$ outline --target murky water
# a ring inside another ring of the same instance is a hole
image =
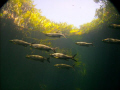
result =
[[[115,38],[120,39],[120,30],[118,29],[111,28],[105,25],[102,27],[105,29],[101,29],[93,30],[92,32],[78,36],[78,39],[74,39],[71,35],[66,38],[62,37],[63,38],[54,38],[45,36],[44,34],[38,31],[30,31],[30,35],[26,31],[26,29],[22,29],[22,31],[16,29],[17,26],[13,24],[11,20],[1,19],[1,42],[0,40],[1,50],[1,90],[119,90],[118,88],[119,84],[120,68],[120,44],[110,44],[102,42],[102,39],[109,38]],[[67,61],[51,57],[48,55],[54,53],[51,51],[49,52],[35,49],[30,47],[31,46],[25,47],[20,45],[16,45],[8,41],[13,39],[18,39],[26,41],[30,43],[38,43],[45,44],[52,47],[57,47],[56,52],[62,53],[73,56],[74,54],[78,54],[75,56],[76,62],[72,60]],[[50,57],[50,62],[49,64],[46,60],[44,63],[42,62],[27,59],[25,56],[28,55],[33,55],[39,55],[43,56],[47,58]],[[75,64],[75,71],[72,69],[65,69],[57,68],[53,65],[58,64],[63,64],[61,63],[71,65]],[[75,44],[77,41],[88,42],[93,42],[94,47],[92,46],[87,47],[85,46],[79,46]],[[25,33],[27,33],[27,36],[25,36]]]

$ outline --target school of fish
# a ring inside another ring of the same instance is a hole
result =
[[[52,51],[55,53],[51,54],[48,55],[51,56],[47,58],[40,55],[26,55],[26,58],[31,60],[43,62],[46,61],[50,63],[50,57],[51,57],[58,59],[60,59],[64,60],[69,61],[69,59],[70,59],[77,62],[77,60],[75,60],[75,56],[78,54],[76,54],[72,56],[71,56],[61,53],[56,52],[57,47],[54,48],[46,45],[42,44],[29,43],[25,41],[17,39],[12,39],[14,40],[8,40],[11,42],[15,44],[24,46],[25,47],[29,46],[35,49],[47,51],[47,52]],[[101,40],[106,43],[116,44],[120,44],[120,39],[108,38]],[[73,68],[71,69],[76,70],[74,69],[75,63],[74,65],[62,64],[55,64],[54,66],[58,68],[68,69]],[[56,32],[58,33],[49,33],[45,34],[46,36],[51,37],[56,37],[60,38],[62,35],[65,39],[66,37],[64,34],[60,33]],[[88,47],[90,46],[94,46],[93,43],[83,42],[77,42],[74,44],[76,44],[80,46],[84,46]],[[113,24],[109,26],[120,27],[116,25],[117,24]]]

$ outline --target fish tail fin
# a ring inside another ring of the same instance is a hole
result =
[[[30,43],[29,46],[32,46],[32,43]]]
[[[74,59],[74,57],[78,54],[76,54],[71,57]]]
[[[75,65],[75,64],[72,65],[74,71],[75,71],[75,67],[74,69]]]
[[[93,41],[91,45],[94,47],[96,47],[92,44],[94,43]]]
[[[47,58],[47,60],[50,64],[50,58],[51,57]]]
[[[30,43],[26,46],[31,46],[31,43]]]
[[[62,35],[66,38],[66,37],[63,33]]]
[[[56,53],[56,49],[59,47],[54,47],[56,48],[52,48],[53,52]]]
[[[29,46],[33,46],[31,45],[36,43],[30,43]]]
[[[72,56],[72,60],[73,60],[77,62],[78,61],[73,58],[78,54],[76,54]]]

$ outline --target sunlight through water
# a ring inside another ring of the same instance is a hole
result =
[[[95,10],[100,7],[99,6],[98,4],[93,1],[95,0],[34,0],[34,4],[35,4],[37,9],[41,9],[43,17],[44,16],[47,16],[45,17],[51,20],[51,21],[58,22],[56,23],[63,22],[61,23],[66,22],[68,24],[72,24],[77,27],[78,27],[83,24],[90,22],[96,17],[94,17],[95,15]]]

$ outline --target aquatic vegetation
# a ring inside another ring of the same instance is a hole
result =
[[[75,62],[75,66],[77,67],[81,67],[82,63],[81,61],[77,61],[79,60],[77,59],[76,58],[77,62]]]
[[[52,21],[51,21],[44,16],[41,15],[41,10],[36,9],[34,4],[33,6],[33,1],[31,0],[20,0],[22,1],[16,0],[10,0],[2,9],[2,13],[0,13],[0,16],[3,18],[12,18],[14,21],[14,23],[21,27],[20,30],[22,30],[23,34],[25,34],[26,37],[30,36],[30,34],[32,33],[28,32],[32,30],[37,31],[35,30],[45,33],[54,33],[58,31],[59,31],[72,38],[76,39],[78,38],[73,36],[79,35],[83,35],[81,34],[87,33],[92,30],[94,30],[98,28],[101,28],[101,24],[107,22],[105,21],[109,21],[111,23],[112,18],[115,17],[115,18],[120,16],[118,15],[115,9],[115,8],[108,3],[109,5],[106,4],[106,7],[100,7],[100,9],[96,10],[96,14],[95,16],[99,18],[93,20],[92,22],[88,23],[85,24],[80,26],[80,28],[77,28],[73,25],[69,25],[66,23],[56,23]],[[25,28],[29,31],[26,32],[21,29]],[[115,11],[113,12],[116,13],[111,15],[110,13],[113,13],[110,11]]]
[[[72,54],[72,50],[68,48],[58,48],[57,51],[58,52],[66,54],[71,56]]]
[[[51,38],[45,39],[40,39],[29,37],[25,37],[33,40],[35,41],[31,43],[37,43],[35,44],[39,43],[37,44],[43,44],[47,45],[52,46],[51,42],[49,41],[53,40],[57,40],[55,39],[49,39]]]
[[[49,41],[53,40],[57,40],[53,38],[54,39],[47,38],[45,39],[41,39],[40,42],[41,43],[48,45],[51,45],[51,42]]]
[[[84,76],[86,75],[86,64],[84,62],[81,67],[81,69],[79,73],[83,74],[81,75]]]
[[[31,54],[34,54],[35,52],[35,50],[31,48],[30,47]]]
[[[39,84],[40,90],[47,90],[47,85],[43,84]]]
[[[78,52],[77,55],[75,59],[77,60],[77,62],[74,62],[75,66],[77,69],[77,71],[80,75],[85,76],[86,74],[86,64],[81,61],[82,59],[82,57]]]
[[[83,76],[87,75],[86,74],[86,64],[81,61],[82,59],[82,57],[78,52],[77,55],[75,59],[78,61],[73,63],[76,65],[74,66],[78,69],[76,69],[79,74]]]
[[[85,33],[89,33],[92,30],[94,30],[98,28],[102,28],[101,27],[102,24],[107,22],[109,24],[114,21],[120,18],[120,16],[114,7],[108,2],[105,1],[107,0],[102,0],[102,4],[100,8],[96,10],[95,18],[96,17],[98,18],[94,19],[93,20],[92,22],[81,25],[80,24],[80,28],[78,28],[73,25],[68,25],[66,22],[62,23],[57,23],[48,19],[44,16],[41,15],[41,13],[42,13],[40,9],[36,9],[35,6],[34,4],[33,6],[33,1],[31,0],[9,0],[2,8],[0,15],[1,18],[6,18],[10,19],[11,18],[14,22],[14,23],[20,27],[19,30],[23,31],[23,28],[26,28],[27,30],[27,32],[23,32],[23,35],[24,33],[26,37],[30,36],[31,33],[28,31],[39,31],[43,33],[54,33],[59,31],[60,32],[64,34],[69,37],[70,36],[76,38],[78,38],[73,36],[76,35],[81,35]],[[94,1],[97,3],[99,3],[99,1]]]

